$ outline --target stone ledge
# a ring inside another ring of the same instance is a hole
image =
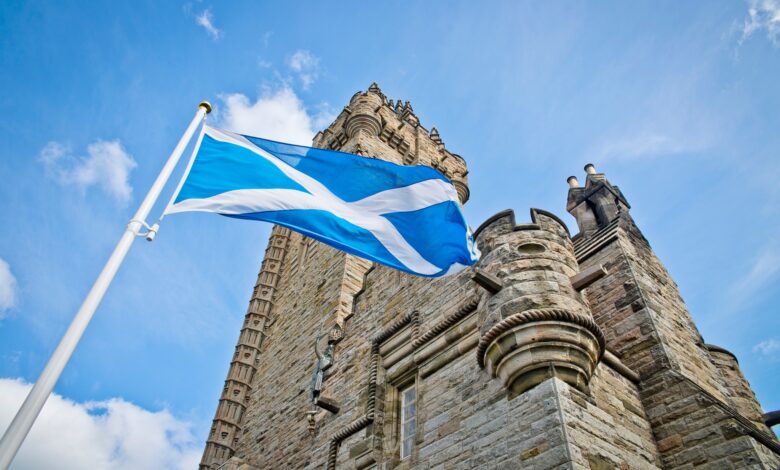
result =
[[[592,319],[561,309],[527,310],[509,317],[494,325],[480,340],[477,350],[477,357],[480,367],[486,368],[491,376],[500,378],[512,396],[518,395],[552,377],[556,377],[586,393],[588,383],[605,350],[605,337]]]
[[[738,362],[738,359],[735,354],[728,350],[722,347],[716,345],[710,344],[704,344],[705,347],[708,351],[713,352],[722,353],[730,356],[735,359],[734,360]]]

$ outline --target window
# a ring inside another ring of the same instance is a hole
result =
[[[400,459],[408,458],[411,454],[416,432],[416,411],[417,407],[416,388],[414,384],[400,391],[401,398],[400,429]]]

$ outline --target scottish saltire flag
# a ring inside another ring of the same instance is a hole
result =
[[[165,214],[189,211],[213,212],[227,216],[276,223],[349,253],[416,275],[432,277],[448,274],[476,262],[479,254],[458,203],[456,191],[450,182],[436,170],[422,166],[404,166],[345,153],[288,144],[237,134],[204,125],[198,144],[175,197]]]

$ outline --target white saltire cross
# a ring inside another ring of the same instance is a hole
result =
[[[346,202],[335,195],[320,182],[290,166],[272,154],[258,147],[241,135],[203,125],[205,134],[216,140],[240,146],[258,155],[274,165],[286,175],[309,192],[292,189],[244,189],[228,191],[208,198],[183,200],[168,207],[165,214],[189,211],[204,211],[230,215],[298,209],[309,209],[326,211],[372,233],[381,244],[397,259],[413,272],[428,275],[439,273],[442,269],[429,262],[409,244],[388,219],[382,216],[390,213],[414,211],[447,201],[458,202],[457,195],[452,185],[440,179],[425,180],[408,186],[386,190],[353,202]]]

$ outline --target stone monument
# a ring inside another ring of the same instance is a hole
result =
[[[629,203],[623,193],[592,165],[586,165],[584,186],[570,176],[566,208],[578,222],[575,236],[555,214],[536,208],[520,224],[511,209],[494,215],[474,231],[482,256],[480,263],[455,275],[438,279],[416,278],[338,251],[280,226],[273,227],[201,462],[201,469],[514,469],[669,469],[780,468],[780,443],[767,425],[762,410],[732,353],[703,341],[675,284],[631,217]],[[314,145],[408,165],[431,165],[453,181],[463,205],[469,199],[466,160],[446,147],[437,129],[422,126],[408,101],[389,100],[374,83],[367,91],[356,93],[334,122],[314,138]],[[321,325],[329,330],[326,353],[311,354]]]

